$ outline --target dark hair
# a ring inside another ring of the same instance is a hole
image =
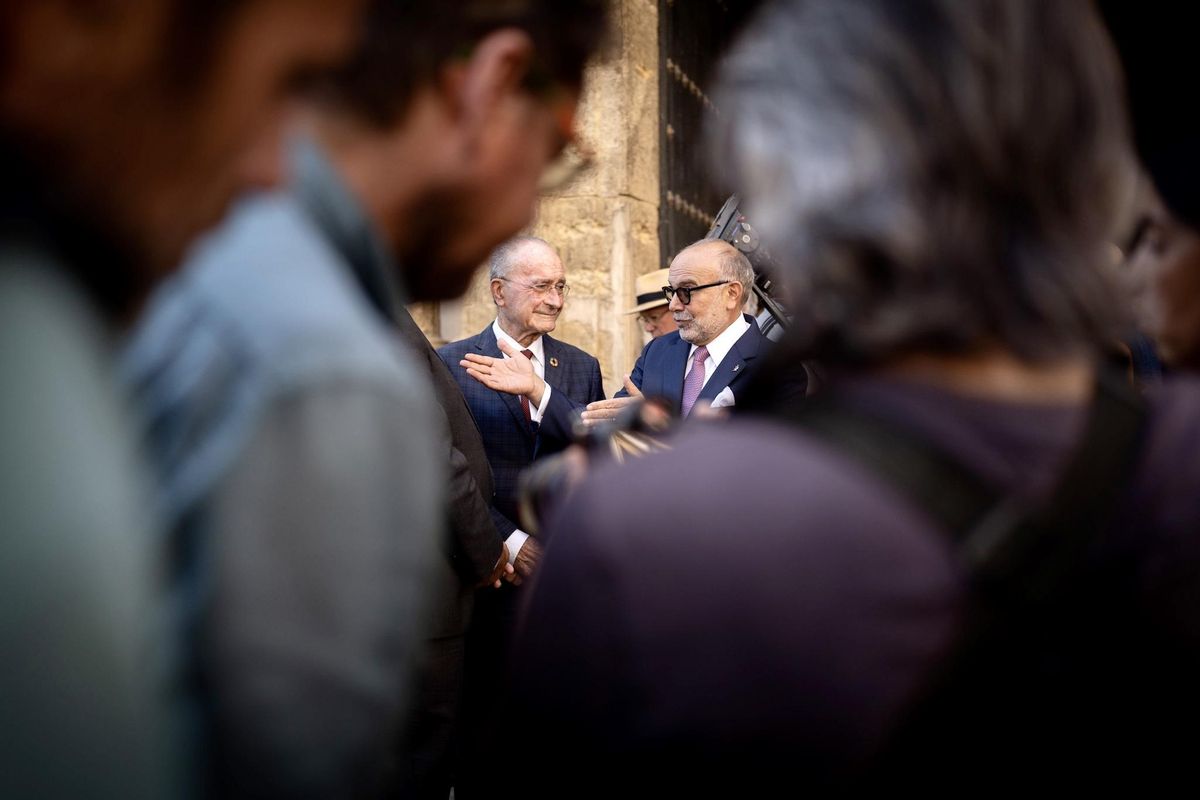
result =
[[[204,79],[226,28],[233,16],[250,4],[244,0],[173,0],[169,6],[168,29],[161,77],[170,85],[182,88],[192,87]],[[16,5],[6,0],[0,6],[0,76],[7,70],[6,55],[10,51],[11,17],[17,13]],[[27,3],[35,3],[41,0],[23,0]],[[92,9],[80,8],[82,14]]]
[[[249,5],[245,0],[175,0],[172,6],[168,36],[169,45],[164,52],[164,76],[170,85],[184,89],[195,86],[206,78],[223,36],[235,15]]]
[[[417,89],[434,81],[440,69],[454,58],[468,56],[474,44],[491,32],[504,28],[519,28],[532,38],[536,58],[526,82],[532,88],[556,82],[578,89],[587,60],[598,49],[607,30],[606,0],[458,0],[432,3],[409,0],[372,0],[365,16],[363,38],[355,55],[341,68],[327,74],[313,89],[314,98],[379,127],[388,127],[402,117]]]
[[[1075,0],[793,0],[773,5],[757,20],[724,66],[714,99],[723,113],[716,121],[716,163],[727,164],[746,195],[756,222],[780,262],[788,266],[797,329],[815,353],[833,362],[874,362],[906,352],[969,352],[984,344],[999,345],[1032,362],[1099,347],[1125,326],[1121,301],[1105,272],[1107,240],[1131,195],[1133,172],[1118,70],[1110,45],[1089,3]]]

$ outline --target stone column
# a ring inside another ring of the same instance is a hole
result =
[[[633,305],[635,277],[659,268],[659,191],[658,22],[656,0],[613,0],[614,36],[605,54],[587,69],[577,125],[581,141],[596,154],[593,167],[563,188],[543,197],[530,232],[551,242],[563,256],[571,293],[553,336],[594,354],[600,362],[608,396],[621,387],[621,376],[632,368],[643,342],[635,318],[621,313]],[[435,344],[471,336],[483,329],[495,317],[485,272],[482,268],[462,301],[414,308],[414,317]]]

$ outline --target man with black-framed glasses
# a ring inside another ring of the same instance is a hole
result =
[[[686,418],[697,406],[713,408],[733,407],[738,393],[753,374],[769,344],[751,317],[742,312],[742,307],[755,275],[746,257],[723,240],[704,240],[688,246],[675,256],[668,271],[668,286],[661,287],[678,330],[647,343],[625,385],[613,399],[590,404],[582,416],[587,424],[597,424],[613,418],[634,399],[629,386],[635,387],[642,395],[663,400],[674,413]]]

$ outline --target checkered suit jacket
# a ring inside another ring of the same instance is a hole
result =
[[[518,524],[518,481],[521,472],[537,458],[561,451],[570,443],[574,414],[588,403],[604,398],[600,368],[596,358],[573,346],[544,335],[545,381],[553,389],[540,426],[535,430],[526,423],[518,396],[491,390],[472,378],[459,364],[465,354],[471,352],[498,358],[503,357],[490,323],[482,332],[475,336],[445,345],[437,351],[457,381],[480,430],[495,481],[494,508],[497,514],[496,522],[502,536],[507,537]]]

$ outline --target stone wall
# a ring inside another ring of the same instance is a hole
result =
[[[632,368],[643,342],[635,318],[621,313],[633,305],[635,277],[659,268],[659,196],[658,21],[656,0],[613,0],[614,37],[603,57],[588,68],[577,126],[582,143],[596,154],[593,167],[563,188],[542,198],[531,232],[559,248],[572,289],[554,336],[594,354],[600,361],[606,392],[611,396],[621,385],[621,376]],[[435,306],[422,304],[413,308],[414,317],[435,344],[471,336],[483,329],[495,317],[484,268],[462,300]]]

